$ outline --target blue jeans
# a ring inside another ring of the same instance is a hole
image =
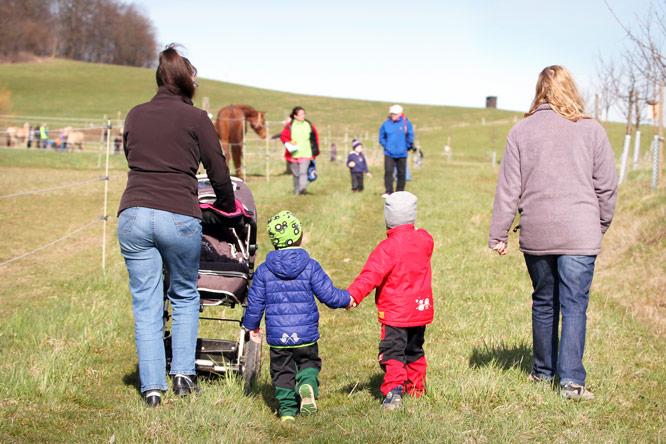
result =
[[[525,260],[533,285],[534,291],[532,295],[532,318],[534,365],[533,371],[536,376],[545,379],[552,379],[557,371],[561,384],[568,382],[585,385],[586,373],[582,360],[584,351],[586,331],[586,312],[589,300],[589,292],[593,277],[596,256],[551,255],[539,256],[525,254]],[[561,339],[557,340],[560,312],[562,316]]]
[[[199,295],[197,285],[202,229],[200,220],[193,217],[142,207],[132,207],[124,210],[119,216],[118,235],[120,247],[129,275],[129,286],[132,294],[135,325],[135,337],[139,363],[139,370],[142,392],[153,389],[167,390],[165,353],[162,330],[163,324],[163,266],[168,270],[169,286],[167,294],[172,306],[172,358],[170,374],[195,375],[195,356],[199,319]]]

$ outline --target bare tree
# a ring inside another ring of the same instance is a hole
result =
[[[642,73],[646,77],[652,81],[662,82],[666,81],[666,35],[666,0],[660,0],[656,2],[651,2],[645,17],[636,17],[637,21],[636,25],[629,26],[619,18],[608,2],[604,0],[606,5],[626,34],[633,46],[632,54],[636,66]]]
[[[52,35],[51,27],[52,21],[51,9],[53,0],[2,0],[0,4],[0,55],[13,56],[24,52],[39,55],[46,55],[51,47]]]
[[[0,56],[12,56],[25,52],[37,55],[51,55],[90,62],[142,66],[149,66],[155,62],[156,42],[154,26],[148,17],[133,4],[127,4],[118,0],[0,0]]]
[[[610,109],[614,106],[617,100],[616,87],[617,69],[614,62],[610,61],[604,61],[603,58],[599,57],[599,64],[597,70],[597,76],[595,84],[599,101],[598,105],[601,109],[605,117],[605,122],[604,127],[608,127]]]

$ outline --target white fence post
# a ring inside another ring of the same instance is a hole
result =
[[[638,166],[640,151],[640,146],[641,134],[640,130],[637,130],[635,134],[635,143],[633,157],[632,170],[636,170]]]
[[[103,228],[102,251],[102,267],[105,271],[106,253],[106,232],[108,216],[107,214],[108,200],[109,171],[110,140],[111,138],[111,123],[110,119],[107,119],[106,131],[107,135],[106,142],[106,155],[105,176],[104,178],[105,182],[104,195],[103,220]]]
[[[630,141],[631,135],[626,133],[621,158],[621,165],[619,177],[618,185],[622,184],[626,174],[627,165],[628,161],[628,157],[630,146]]]
[[[265,145],[266,173],[266,181],[269,182],[270,178],[270,157],[269,159],[270,151],[270,138],[269,123],[267,120],[266,125],[266,141]]]

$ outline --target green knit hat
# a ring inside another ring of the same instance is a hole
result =
[[[302,226],[300,221],[294,214],[289,211],[283,210],[268,220],[267,231],[270,239],[274,247],[279,248],[289,247],[299,240],[302,234]]]

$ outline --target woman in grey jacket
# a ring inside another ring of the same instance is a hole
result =
[[[535,97],[526,118],[515,125],[510,131],[499,172],[488,244],[501,255],[506,254],[508,233],[517,211],[520,215],[520,233],[519,248],[523,252],[534,290],[532,312],[534,367],[530,375],[531,381],[552,380],[557,372],[560,379],[562,397],[574,399],[593,399],[593,394],[585,389],[586,372],[582,363],[586,330],[586,312],[596,256],[600,253],[602,238],[613,218],[617,194],[617,179],[614,155],[605,131],[597,122],[584,114],[584,106],[572,76],[566,68],[556,65],[545,68],[539,75]],[[562,317],[561,340],[557,339],[560,313]]]

